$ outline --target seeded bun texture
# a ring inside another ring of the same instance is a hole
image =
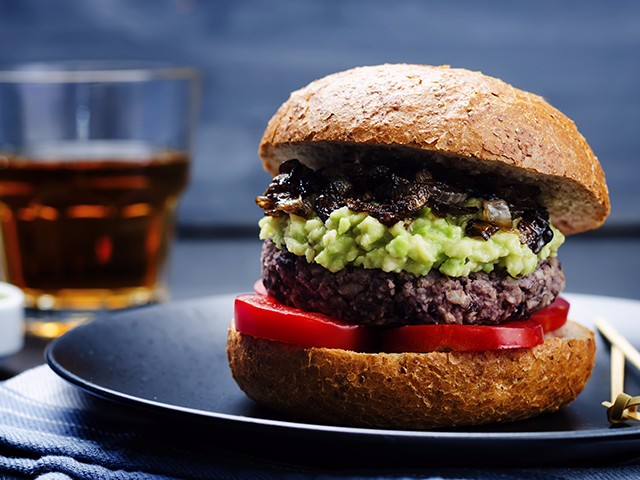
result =
[[[259,147],[259,154],[266,170],[275,175],[281,162],[294,158],[313,168],[332,163],[354,160],[365,153],[367,147],[384,150],[400,159],[418,157],[472,174],[492,174],[511,179],[514,183],[533,184],[541,189],[540,201],[548,209],[553,223],[566,235],[597,228],[603,223],[611,208],[603,171],[595,155],[572,121],[539,96],[518,89],[498,79],[465,69],[420,65],[390,64],[356,68],[324,77],[293,93],[270,120]]]
[[[444,352],[391,354],[385,353],[371,354],[324,348],[304,348],[237,333],[232,323],[228,333],[227,350],[231,371],[236,382],[248,396],[263,405],[281,412],[296,420],[334,425],[376,428],[420,430],[438,427],[464,426],[519,420],[560,409],[573,401],[586,385],[595,362],[595,344],[592,331],[569,321],[564,327],[548,335],[544,343],[533,348],[482,352]]]

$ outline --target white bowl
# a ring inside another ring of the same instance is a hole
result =
[[[24,340],[24,331],[23,327],[24,319],[24,294],[20,289],[8,283],[0,282],[0,358],[17,352],[22,348]]]

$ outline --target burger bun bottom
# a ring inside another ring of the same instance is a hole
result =
[[[561,328],[546,335],[545,342],[533,348],[477,352],[385,353],[372,354],[325,348],[305,348],[245,335],[236,331],[233,322],[228,331],[227,352],[233,378],[247,395],[260,404],[302,421],[333,425],[413,430],[514,421],[557,410],[573,402],[589,380],[595,361],[595,344],[593,332],[570,320]]]

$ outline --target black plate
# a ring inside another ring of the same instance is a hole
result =
[[[352,428],[301,423],[257,406],[242,393],[231,378],[225,351],[226,331],[233,313],[233,296],[220,296],[147,308],[114,315],[75,329],[53,342],[46,352],[47,362],[58,375],[84,390],[100,397],[159,413],[168,419],[177,415],[183,420],[195,420],[210,432],[224,433],[225,444],[242,446],[245,450],[257,442],[263,454],[286,451],[290,459],[313,462],[319,445],[324,462],[328,458],[337,463],[357,463],[366,455],[367,462],[429,464],[445,462],[455,451],[458,463],[477,464],[541,464],[609,462],[640,456],[640,423],[617,428],[609,426],[601,402],[609,398],[609,354],[599,338],[597,363],[592,379],[576,402],[559,412],[516,423],[471,428],[425,431],[398,431]],[[632,320],[640,317],[640,302],[602,297],[571,295],[573,318],[590,325],[593,316],[604,313],[635,345],[640,345],[640,333]],[[630,374],[625,388],[631,394],[640,392],[640,382],[637,375]]]

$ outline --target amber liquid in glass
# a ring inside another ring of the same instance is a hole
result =
[[[166,290],[162,278],[173,233],[175,209],[188,180],[188,158],[185,153],[173,152],[152,153],[150,149],[115,147],[106,141],[98,145],[87,142],[86,154],[81,145],[59,147],[47,158],[45,148],[37,157],[0,155],[0,231],[2,262],[5,279],[23,289],[28,307],[42,311],[119,309],[163,300]]]

